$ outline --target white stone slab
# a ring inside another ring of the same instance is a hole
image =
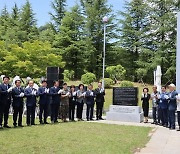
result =
[[[106,113],[106,119],[109,120],[116,121],[131,122],[137,122],[139,123],[143,121],[143,113],[141,111],[141,107],[137,106],[123,106],[115,105],[111,105],[110,108],[109,112]]]

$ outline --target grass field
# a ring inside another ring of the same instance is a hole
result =
[[[17,128],[6,129],[0,130],[0,153],[5,154],[17,154],[22,153],[30,154],[32,153],[37,154],[42,153],[46,154],[61,153],[71,153],[76,154],[93,153],[113,154],[117,154],[121,153],[126,154],[133,153],[137,148],[141,148],[147,143],[149,139],[148,134],[151,130],[151,128],[146,127],[124,126],[103,124],[84,122],[70,122],[68,123],[63,123],[44,125],[38,125],[29,127]],[[10,117],[10,121],[12,120]]]
[[[105,97],[106,103],[105,101],[104,109],[107,109],[105,110],[109,109],[109,106],[112,105],[113,99],[112,101],[113,95],[112,96],[113,91],[111,87],[110,89],[106,89],[106,93]],[[138,100],[138,104],[140,107],[142,103],[140,98],[141,98],[143,87],[144,89],[144,85],[139,83],[134,83],[134,87],[138,87],[139,95],[138,93],[139,102]],[[69,80],[68,85],[73,85],[71,84],[78,85],[82,82],[80,81],[70,81]],[[151,94],[152,91],[152,85],[150,85],[146,84],[146,87],[148,87],[150,91]],[[95,83],[93,85],[95,89],[97,87],[97,83]],[[115,87],[119,87],[119,85],[117,84],[115,85],[113,86]],[[151,108],[151,104],[150,102],[150,106]]]

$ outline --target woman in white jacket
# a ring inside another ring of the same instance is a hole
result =
[[[177,131],[180,131],[180,93],[179,93],[176,98],[177,98],[177,116],[179,128]]]

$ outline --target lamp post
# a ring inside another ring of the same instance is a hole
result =
[[[105,69],[105,59],[106,45],[106,25],[108,21],[108,17],[106,15],[104,18],[103,16],[104,30],[104,40],[103,53],[103,70],[102,83],[102,87],[105,88],[104,83]]]

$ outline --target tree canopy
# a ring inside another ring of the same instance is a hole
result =
[[[105,16],[108,16],[109,20],[107,24],[106,51],[106,67],[105,78],[109,77],[115,80],[122,80],[122,79],[134,81],[142,80],[151,83],[153,82],[153,71],[157,65],[161,65],[163,76],[163,83],[175,80],[176,52],[176,30],[177,22],[176,13],[180,10],[179,1],[175,0],[132,0],[126,2],[123,11],[114,12],[112,6],[105,0],[80,0],[72,8],[67,9],[67,0],[52,0],[52,11],[50,11],[51,20],[40,27],[37,26],[37,20],[31,4],[28,0],[19,8],[16,3],[9,11],[6,6],[0,11],[0,74],[7,74],[11,76],[18,75],[25,77],[27,76],[38,77],[45,75],[46,66],[58,66],[62,67],[66,70],[65,74],[69,78],[68,72],[73,72],[70,78],[80,79],[83,74],[90,72],[94,74],[98,80],[102,78],[102,65],[103,43],[103,32],[104,24],[101,19]]]

